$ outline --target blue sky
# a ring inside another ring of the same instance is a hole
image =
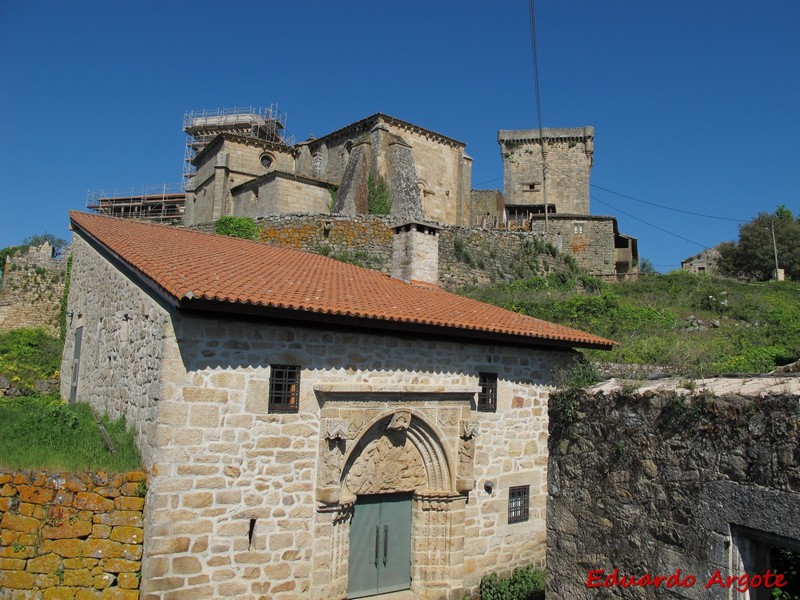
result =
[[[288,114],[288,130],[299,140],[319,136],[375,112],[384,112],[463,141],[473,159],[473,188],[502,187],[502,168],[496,130],[537,127],[528,6],[523,0],[378,2],[365,0],[273,2],[135,2],[83,1],[15,2],[0,0],[0,133],[0,248],[45,231],[67,238],[67,211],[85,208],[87,190],[134,187],[180,181],[183,152],[182,118],[185,110],[278,103]],[[635,0],[538,0],[536,9],[543,124],[547,127],[595,126],[592,213],[618,216],[621,231],[639,238],[640,253],[664,271],[679,267],[680,260],[737,235],[737,223],[782,204],[800,213],[800,3],[795,0],[672,0],[664,3]],[[708,219],[668,210],[644,202],[724,218]]]

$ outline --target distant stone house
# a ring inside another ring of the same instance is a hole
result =
[[[194,231],[72,212],[73,255],[67,340],[62,367],[62,395],[87,402],[114,418],[127,417],[151,475],[147,499],[141,588],[143,598],[353,598],[406,589],[416,598],[455,598],[476,591],[481,575],[530,563],[544,565],[547,482],[547,401],[553,370],[568,365],[576,348],[609,348],[614,342],[444,292],[431,283],[410,282],[310,253]],[[437,231],[412,222],[395,228],[397,255],[423,256]],[[421,271],[405,263],[409,279]]]

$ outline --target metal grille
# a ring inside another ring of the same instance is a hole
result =
[[[527,521],[529,517],[529,486],[523,486],[511,487],[509,491],[508,518],[508,524]]]
[[[299,404],[299,395],[300,367],[291,365],[271,365],[271,371],[268,412],[298,412]]]
[[[478,395],[478,401],[477,410],[483,412],[496,412],[497,404],[497,374],[493,373],[479,373],[479,383],[481,390]]]

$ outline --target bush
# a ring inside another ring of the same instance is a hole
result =
[[[251,218],[240,216],[223,216],[215,223],[215,231],[217,234],[251,240],[257,239],[258,235],[258,227]]]
[[[10,380],[13,386],[31,393],[35,388],[35,379],[48,379],[58,377],[61,362],[62,344],[60,339],[47,333],[44,329],[38,328],[31,329],[18,329],[0,334],[0,374]]]
[[[483,578],[480,584],[480,594],[481,600],[537,600],[544,599],[545,575],[543,571],[529,566],[525,566],[514,570],[510,577],[501,578],[496,574],[492,574]]]

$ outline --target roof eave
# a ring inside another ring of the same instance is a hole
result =
[[[307,310],[212,300],[204,298],[184,298],[176,306],[181,310],[249,317],[270,318],[296,322],[325,324],[401,333],[434,335],[438,337],[446,336],[460,341],[467,340],[474,342],[499,344],[530,347],[567,349],[576,348],[610,350],[617,343],[610,341],[604,343],[521,335],[403,321],[319,312]]]

